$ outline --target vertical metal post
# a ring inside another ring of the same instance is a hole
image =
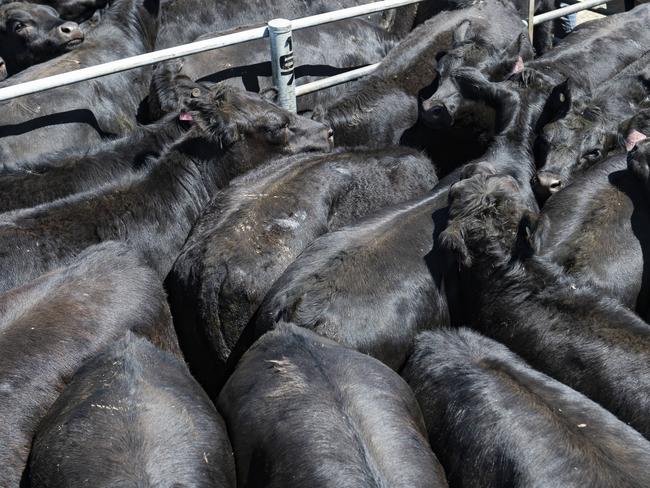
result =
[[[291,22],[286,19],[272,19],[268,24],[271,53],[273,82],[278,92],[278,104],[282,107],[293,112],[297,111],[295,88],[294,63],[292,33]]]
[[[529,0],[528,7],[528,33],[531,44],[533,43],[534,24],[535,6],[535,0]]]

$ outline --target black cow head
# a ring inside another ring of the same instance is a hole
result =
[[[532,48],[525,34],[520,35],[515,43],[503,49],[496,48],[480,40],[473,39],[470,34],[470,22],[465,20],[455,33],[454,46],[450,51],[439,54],[437,67],[438,75],[438,87],[434,94],[422,103],[422,119],[429,126],[435,128],[444,128],[468,118],[468,123],[475,124],[477,118],[482,125],[490,125],[483,119],[494,117],[492,112],[483,113],[485,104],[480,100],[466,98],[458,84],[456,71],[470,67],[475,68],[491,81],[502,81],[524,70],[524,60],[532,57]]]
[[[0,6],[0,56],[5,60],[9,75],[13,74],[32,65],[51,59],[80,45],[84,39],[84,35],[77,23],[61,20],[56,10],[48,6],[17,2],[13,2]]]
[[[182,63],[176,62],[158,67],[154,74],[150,96],[157,108],[164,113],[173,112],[180,112],[179,118],[190,126],[194,126],[213,139],[223,149],[241,152],[241,158],[251,158],[263,155],[270,157],[281,154],[293,154],[306,151],[325,151],[331,149],[333,142],[332,131],[322,123],[284,110],[273,103],[277,93],[273,90],[268,90],[261,95],[233,88],[223,84],[200,84],[193,81],[182,73]]]
[[[441,244],[456,254],[461,264],[467,268],[482,262],[491,263],[494,259],[508,261],[518,255],[521,233],[525,239],[532,233],[532,227],[536,218],[535,210],[531,208],[516,180],[508,175],[497,175],[491,165],[484,163],[471,165],[471,176],[458,182],[451,187],[449,193],[449,225],[440,235]]]
[[[323,124],[284,110],[256,93],[248,92],[225,85],[218,84],[208,88],[196,85],[192,92],[193,96],[184,100],[185,108],[178,117],[195,126],[214,140],[224,149],[241,154],[241,158],[258,159],[267,159],[275,155],[292,154],[308,151],[329,151],[333,143],[331,130]]]
[[[601,109],[597,104],[590,104],[580,101],[574,101],[572,110],[565,117],[547,125],[543,128],[536,144],[539,170],[535,184],[535,191],[539,198],[544,199],[566,186],[577,173],[584,171],[606,158],[609,152],[617,147],[617,127]]]

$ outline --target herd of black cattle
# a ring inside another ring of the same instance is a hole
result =
[[[0,487],[169,487],[650,487],[650,288],[650,112],[650,5],[583,24],[559,41],[550,22],[536,28],[532,46],[518,5],[508,0],[428,1],[419,5],[295,32],[296,75],[300,83],[383,60],[374,74],[355,82],[299,98],[299,116],[277,107],[265,41],[255,41],[65,87],[0,102]],[[299,17],[358,4],[356,0],[36,0],[32,3],[0,2],[0,88],[210,36],[275,17]],[[538,13],[557,6],[546,0],[537,4]]]

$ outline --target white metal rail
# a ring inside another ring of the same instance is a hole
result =
[[[21,84],[0,88],[0,102],[14,98],[113,74],[157,63],[266,37],[271,37],[273,77],[279,96],[280,104],[286,108],[295,111],[295,97],[347,82],[370,74],[376,70],[379,64],[374,64],[300,86],[295,87],[295,77],[293,71],[293,53],[292,30],[302,29],[421,2],[426,0],[384,0],[372,3],[292,20],[278,19],[269,22],[268,27],[260,27],[135,56],[27,82]],[[582,10],[606,3],[613,0],[585,0],[570,6],[534,16],[534,0],[529,0],[529,15],[528,19],[529,33],[532,41],[532,26]]]

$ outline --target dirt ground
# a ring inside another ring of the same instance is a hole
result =
[[[580,24],[588,21],[597,19],[603,17],[603,15],[587,10],[576,13],[578,14],[577,15],[577,23]]]

